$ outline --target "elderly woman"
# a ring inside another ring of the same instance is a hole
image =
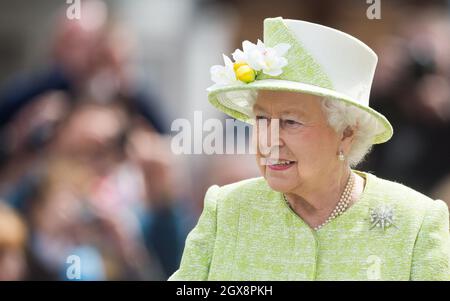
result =
[[[212,79],[217,83],[209,89],[209,99],[212,104],[229,115],[243,121],[253,123],[258,147],[256,158],[263,176],[220,187],[216,185],[209,188],[206,194],[203,212],[196,226],[188,236],[180,267],[168,280],[450,280],[450,246],[448,209],[444,202],[432,199],[404,185],[379,178],[372,174],[352,169],[369,151],[373,144],[385,143],[393,134],[392,127],[385,117],[369,107],[369,94],[377,59],[376,54],[362,42],[342,32],[316,24],[294,20],[285,20],[279,17],[266,19],[264,23],[264,43],[260,41],[255,45],[247,41],[243,42],[243,50],[236,50],[233,54],[234,63],[224,55],[225,65],[211,67]],[[269,141],[264,150],[262,141]]]

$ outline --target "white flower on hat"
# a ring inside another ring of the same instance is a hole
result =
[[[234,65],[230,58],[225,55],[223,55],[224,62],[225,64],[224,66],[220,65],[215,65],[210,68],[211,79],[217,84],[215,85],[223,86],[221,85],[239,84],[237,83],[241,84],[244,83],[237,79],[237,77],[234,69]]]
[[[212,66],[210,70],[212,82],[213,80],[216,86],[220,86],[237,84],[241,84],[253,82],[261,72],[271,76],[278,76],[283,72],[282,68],[287,65],[288,61],[284,56],[291,46],[285,43],[280,43],[273,47],[267,47],[259,39],[256,45],[248,41],[243,41],[243,50],[238,49],[234,51],[232,55],[235,62],[233,63],[230,58],[225,55],[223,57],[225,64],[224,66],[218,65]]]
[[[262,70],[263,73],[272,76],[278,76],[283,72],[282,68],[287,65],[288,61],[284,56],[291,46],[286,43],[280,43],[273,47],[266,47],[262,41],[258,40],[256,45],[247,40],[242,43],[243,50],[237,49],[232,55],[236,63],[247,63],[250,67],[256,71]]]

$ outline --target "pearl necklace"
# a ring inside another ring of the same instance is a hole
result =
[[[326,220],[326,221],[319,225],[315,227],[314,228],[315,232],[321,228],[332,220],[339,216],[343,213],[345,212],[349,205],[351,200],[351,196],[353,189],[354,185],[354,181],[355,181],[353,172],[351,172],[351,173],[348,180],[344,190],[341,196],[339,201],[334,209]],[[287,205],[292,209],[293,209],[287,199],[285,195],[283,193],[283,197]]]

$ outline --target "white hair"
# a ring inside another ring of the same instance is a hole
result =
[[[350,166],[353,167],[360,163],[371,150],[375,136],[381,132],[382,130],[378,122],[374,116],[355,106],[329,97],[324,97],[321,101],[322,108],[327,117],[328,123],[338,134],[342,134],[347,127],[350,127],[353,131],[354,138],[349,152],[346,156]]]

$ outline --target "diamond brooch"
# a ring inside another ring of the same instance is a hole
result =
[[[382,229],[383,230],[388,227],[393,226],[396,228],[398,228],[394,223],[394,211],[392,207],[384,205],[378,206],[380,207],[370,209],[370,222],[371,224],[370,229],[376,228],[377,227]]]

